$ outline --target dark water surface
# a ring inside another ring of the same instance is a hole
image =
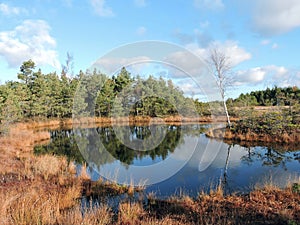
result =
[[[51,131],[51,143],[46,146],[38,146],[34,149],[36,154],[52,153],[58,155],[65,155],[79,166],[86,162],[88,166],[88,170],[93,180],[98,180],[103,174],[107,178],[113,179],[120,183],[147,183],[145,193],[155,192],[157,197],[166,197],[183,193],[195,196],[201,191],[209,192],[210,188],[215,188],[221,181],[227,193],[237,192],[242,193],[250,191],[256,184],[263,184],[271,181],[280,186],[284,186],[287,182],[300,175],[300,148],[293,146],[279,146],[273,145],[265,146],[261,143],[226,143],[222,141],[207,138],[204,133],[210,124],[191,124],[182,126],[168,125],[136,126],[130,127],[103,127],[80,129]]]

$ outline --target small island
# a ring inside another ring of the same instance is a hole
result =
[[[209,137],[216,138],[222,138],[228,140],[256,142],[266,142],[292,144],[298,144],[300,140],[300,110],[299,106],[300,98],[300,91],[298,87],[281,88],[275,87],[272,89],[267,89],[263,91],[258,91],[240,95],[237,99],[228,99],[227,101],[232,115],[236,116],[235,122],[228,126],[221,128],[211,129],[205,134]]]

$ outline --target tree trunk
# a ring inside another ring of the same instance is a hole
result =
[[[224,191],[226,190],[226,185],[228,184],[227,181],[227,173],[229,162],[230,153],[232,146],[233,145],[229,145],[228,148],[227,155],[225,163],[224,171],[223,176],[222,186]]]
[[[231,127],[231,124],[229,115],[226,103],[225,99],[223,99],[223,103],[226,115],[227,119],[228,126]]]

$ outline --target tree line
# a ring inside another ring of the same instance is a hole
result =
[[[71,118],[74,112],[84,116],[110,117],[111,116],[142,116],[159,117],[180,115],[185,116],[211,116],[211,107],[222,109],[223,102],[201,102],[197,99],[193,99],[184,95],[184,93],[170,80],[165,80],[161,77],[157,78],[151,75],[146,79],[139,76],[134,77],[123,67],[116,76],[109,77],[97,70],[85,72],[81,71],[73,77],[68,77],[65,69],[59,75],[56,72],[45,74],[40,69],[36,70],[35,63],[31,60],[27,60],[21,66],[18,75],[18,81],[9,81],[4,84],[0,85],[0,122],[6,121],[11,122],[35,118]],[[292,105],[300,103],[300,90],[296,87],[289,87],[285,88],[275,87],[271,89],[269,88],[263,91],[255,91],[246,94],[242,94],[236,99],[227,99],[228,107],[257,106]]]
[[[300,89],[296,86],[292,87],[288,87],[282,88],[276,86],[272,88],[268,88],[265,90],[253,91],[249,93],[244,94],[240,94],[238,98],[234,99],[231,98],[227,100],[227,104],[231,106],[241,107],[248,106],[291,106],[295,105],[300,104]]]
[[[41,69],[36,70],[34,61],[30,60],[23,63],[18,74],[18,81],[9,81],[4,84],[0,85],[0,119],[2,122],[7,120],[12,121],[18,121],[26,119],[39,118],[68,118],[72,117],[73,112],[84,112],[80,115],[89,116],[108,117],[116,115],[120,116],[124,115],[125,109],[128,109],[128,115],[139,116],[160,116],[184,114],[187,115],[196,110],[190,109],[193,105],[193,99],[185,96],[181,90],[170,80],[158,79],[150,75],[146,80],[139,77],[133,78],[129,72],[124,68],[115,76],[110,77],[96,70],[84,72],[80,70],[79,74],[73,77],[68,77],[64,69],[60,75],[55,72],[46,74],[42,73]],[[76,100],[74,105],[74,95]]]

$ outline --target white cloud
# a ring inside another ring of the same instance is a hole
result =
[[[262,84],[267,87],[268,86],[272,86],[276,85],[281,87],[292,86],[294,85],[299,86],[300,84],[300,80],[298,76],[297,77],[297,72],[294,72],[282,66],[271,65],[267,65],[267,66],[252,68],[247,70],[239,71],[236,73],[234,85],[238,86],[243,85],[253,85]]]
[[[266,75],[266,71],[263,68],[259,67],[255,67],[257,68],[252,68],[248,70],[242,70],[237,72],[234,78],[234,85],[238,86],[241,85],[247,84],[252,85],[263,82],[264,79]]]
[[[146,0],[134,0],[135,5],[138,7],[145,7],[147,5]]]
[[[278,0],[255,0],[253,12],[253,23],[255,31],[265,36],[270,36],[284,33],[289,31],[295,28],[300,27],[300,0],[284,0],[286,1]]]
[[[111,8],[106,5],[106,0],[90,0],[90,2],[92,6],[94,9],[94,10],[97,14],[98,15],[104,17],[110,17],[114,16],[114,14]]]
[[[175,83],[183,93],[185,95],[190,97],[191,96],[195,96],[204,95],[207,93],[203,93],[200,85],[191,78],[187,77],[187,78],[179,80],[176,82]]]
[[[206,65],[203,59],[195,57],[195,52],[196,50],[189,52],[187,51],[182,51],[174,52],[168,55],[164,58],[164,62],[166,62],[172,66],[174,67],[171,71],[173,78],[182,78],[188,76],[186,75],[196,76],[202,74],[205,69]],[[200,49],[196,49],[199,51],[201,51]],[[185,71],[180,71],[183,70]]]
[[[224,43],[218,42],[213,42],[211,45],[212,48],[216,47],[228,57],[232,66],[235,66],[247,60],[251,59],[251,54],[241,47],[240,47],[236,41],[232,41],[228,40],[230,41],[225,41]]]
[[[56,45],[56,41],[49,33],[50,27],[45,21],[41,20],[25,20],[22,24],[18,26],[13,30],[0,32],[0,54],[7,62],[10,67],[16,67],[20,66],[22,62],[31,59],[38,65],[49,65],[53,67],[58,69],[60,68],[60,64],[57,58],[57,53],[55,49]]]
[[[264,67],[268,75],[268,77],[266,77],[265,82],[266,86],[272,86],[276,85],[281,87],[294,86],[294,85],[298,86],[300,85],[300,81],[299,76],[297,79],[297,74],[295,75],[296,72],[286,68],[282,66],[270,65]]]
[[[22,8],[9,6],[8,4],[2,3],[0,5],[0,12],[5,15],[18,15],[22,13],[27,13],[27,11],[26,10]]]
[[[185,68],[187,73],[193,75],[202,74],[205,69],[206,71],[206,66],[205,59],[207,59],[209,55],[210,48],[217,47],[222,52],[229,58],[230,62],[233,67],[251,58],[251,54],[247,52],[236,43],[238,42],[231,41],[227,41],[223,43],[219,42],[213,42],[206,48],[202,48],[195,44],[189,44],[185,46],[190,52],[186,51],[182,52],[175,52],[167,56],[166,56],[164,60],[172,65],[174,65],[179,68]],[[174,73],[174,77],[179,77],[186,76],[186,74],[177,72],[179,73]],[[192,57],[191,54],[198,56],[199,58]]]
[[[204,59],[208,58],[210,50],[210,49],[215,48],[219,49],[219,50],[227,56],[230,62],[231,66],[235,66],[247,60],[251,59],[251,54],[244,49],[238,45],[238,42],[229,40],[224,42],[220,42],[216,41],[210,42],[207,48],[200,48],[192,44],[186,46],[187,48],[200,57]]]
[[[137,35],[142,36],[146,33],[147,29],[144,27],[143,26],[139,27],[136,31]]]
[[[198,8],[202,9],[219,10],[224,8],[225,6],[222,0],[194,0],[194,5]]]
[[[275,78],[280,78],[285,75],[289,72],[288,69],[282,66],[268,65],[270,66],[265,66],[264,68],[267,72],[272,73]]]

